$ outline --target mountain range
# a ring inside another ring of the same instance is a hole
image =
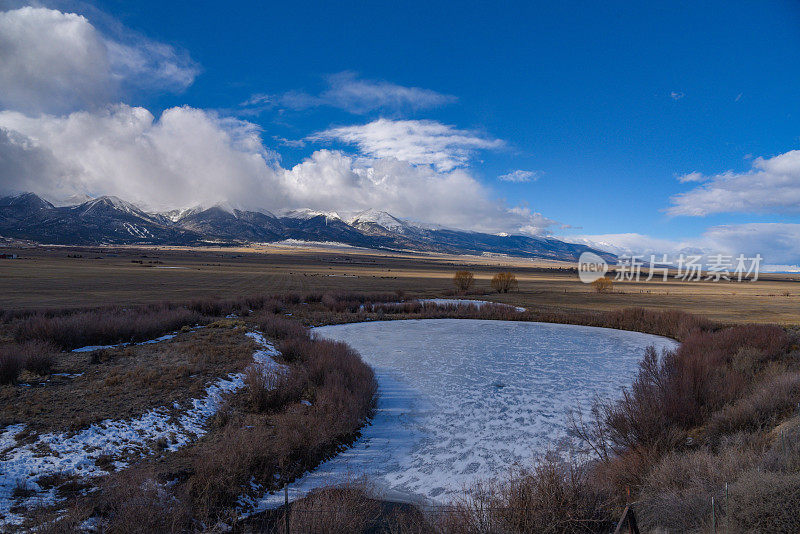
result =
[[[302,209],[277,212],[240,210],[224,204],[160,213],[149,213],[131,203],[112,196],[104,196],[65,206],[57,206],[32,193],[0,198],[0,237],[23,239],[45,244],[76,245],[223,245],[278,242],[288,240],[312,242],[333,242],[365,248],[435,252],[455,254],[495,254],[569,261],[576,260],[583,251],[592,251],[611,261],[615,256],[582,245],[569,243],[554,238],[519,235],[499,235],[414,224],[397,218],[386,212],[372,209],[361,212],[346,220],[335,213]]]

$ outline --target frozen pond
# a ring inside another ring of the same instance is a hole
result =
[[[444,503],[475,481],[503,474],[515,463],[525,465],[565,436],[566,410],[580,402],[586,407],[595,394],[617,395],[621,386],[629,385],[646,347],[653,345],[658,349],[676,347],[674,340],[635,332],[572,325],[504,321],[436,319],[356,323],[315,328],[319,336],[348,343],[374,368],[379,382],[380,395],[376,417],[355,445],[290,487],[295,497],[315,487],[365,475],[390,497]],[[262,500],[261,507],[280,503],[282,494]]]

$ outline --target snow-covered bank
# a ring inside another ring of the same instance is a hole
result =
[[[358,323],[321,327],[314,331],[324,338],[342,341],[355,348],[374,369],[379,383],[378,411],[371,425],[365,428],[361,439],[352,447],[289,486],[291,498],[297,498],[318,487],[334,484],[364,475],[392,498],[446,503],[476,481],[507,473],[516,462],[524,465],[549,448],[557,447],[565,435],[565,411],[579,402],[587,406],[595,394],[617,395],[621,386],[629,385],[646,347],[653,345],[659,350],[677,346],[673,340],[641,333],[592,327],[558,324],[475,320],[435,319]],[[260,509],[281,505],[283,494],[267,495],[255,504]]]
[[[244,385],[244,373],[234,373],[216,380],[206,387],[204,396],[191,400],[191,408],[178,414],[168,407],[155,408],[138,417],[127,420],[105,420],[74,434],[64,433],[51,433],[39,435],[32,443],[17,444],[16,436],[25,430],[25,423],[6,427],[0,435],[0,526],[18,523],[23,519],[9,510],[15,502],[13,495],[15,488],[22,487],[35,492],[32,496],[23,500],[21,504],[40,505],[56,502],[55,490],[44,491],[35,481],[45,475],[61,475],[85,478],[106,474],[107,470],[97,465],[98,459],[116,459],[111,463],[116,469],[126,466],[130,459],[144,457],[154,452],[153,445],[160,440],[166,444],[166,450],[174,451],[190,443],[206,433],[205,424],[219,409],[225,395],[241,389]],[[259,333],[247,333],[261,348],[254,353],[254,363],[268,369],[281,366],[271,358],[280,353]],[[152,342],[166,340],[166,336]]]

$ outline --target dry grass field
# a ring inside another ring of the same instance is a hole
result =
[[[315,532],[608,532],[631,498],[644,531],[708,532],[709,505],[731,493],[719,511],[735,532],[796,532],[800,473],[799,455],[800,343],[797,308],[800,292],[796,275],[771,275],[756,282],[619,283],[604,293],[580,282],[572,265],[512,259],[403,254],[349,249],[266,247],[255,249],[88,249],[41,247],[15,250],[20,258],[0,260],[0,380],[2,461],[10,474],[0,486],[0,520],[39,532],[75,532],[89,520],[107,532],[204,530],[215,523],[241,531],[281,532],[285,509],[245,516],[240,503],[286,484],[353,442],[373,412],[378,385],[371,369],[348,346],[314,338],[305,326],[386,319],[462,318],[571,323],[652,333],[681,341],[679,349],[659,355],[648,349],[630,387],[617,400],[600,400],[568,417],[577,452],[594,451],[597,462],[578,464],[547,456],[431,514],[412,506],[394,507],[365,488],[330,488],[292,504],[289,513],[299,528]],[[474,272],[475,284],[466,295],[521,306],[440,306],[407,298],[455,296],[452,275],[459,270]],[[511,271],[520,285],[509,293],[489,293],[493,275]],[[115,344],[86,352],[66,352],[75,347]],[[322,506],[338,511],[334,518],[319,514]]]
[[[683,310],[723,322],[757,322],[790,325],[800,323],[800,275],[763,274],[758,282],[618,282],[611,292],[599,294],[578,280],[572,264],[497,257],[471,257],[387,252],[356,249],[301,248],[270,246],[261,247],[184,249],[174,248],[83,248],[47,247],[0,250],[19,254],[19,259],[0,259],[0,308],[10,309],[153,303],[167,300],[178,301],[207,297],[228,298],[259,293],[325,291],[401,291],[422,297],[442,296],[453,290],[452,277],[455,270],[464,269],[475,272],[475,290],[490,292],[490,278],[500,270],[514,271],[519,281],[519,291],[495,296],[490,299],[526,307],[569,311],[610,310],[628,307]]]

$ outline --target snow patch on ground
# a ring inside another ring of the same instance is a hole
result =
[[[95,346],[87,346],[71,350],[75,353],[90,352],[97,350],[121,347],[123,346],[132,345],[127,343],[121,343],[123,344]],[[143,345],[157,343],[173,339],[178,334],[176,333],[167,334],[154,339],[132,344],[133,345]]]
[[[155,443],[160,440],[166,443],[166,450],[174,451],[190,443],[206,433],[205,423],[220,409],[224,396],[244,387],[244,373],[233,373],[206,386],[204,397],[191,400],[191,408],[178,415],[167,407],[155,408],[136,418],[125,420],[105,420],[74,434],[64,433],[40,434],[34,442],[18,445],[16,436],[25,430],[25,423],[7,426],[0,435],[0,526],[18,524],[24,519],[10,512],[10,508],[16,503],[32,507],[56,503],[55,491],[44,491],[36,482],[40,476],[58,474],[88,478],[108,473],[96,464],[99,458],[114,458],[114,468],[119,469],[127,466],[128,459],[143,457],[153,453]],[[268,370],[284,368],[272,358],[280,353],[259,332],[246,333],[261,347],[254,354],[254,363]],[[33,490],[36,494],[26,499],[18,500],[13,497],[14,488],[18,486]],[[172,334],[143,343],[153,343],[169,339]]]
[[[316,488],[367,476],[388,498],[427,503],[445,503],[458,496],[473,483],[506,473],[514,464],[529,465],[533,459],[565,438],[566,411],[580,403],[586,407],[595,395],[617,396],[621,387],[629,385],[646,347],[653,345],[657,350],[674,348],[678,345],[670,339],[636,332],[572,325],[502,321],[434,319],[357,323],[315,328],[317,335],[345,343],[356,349],[374,370],[380,386],[377,413],[356,444],[289,486],[290,499],[299,498]],[[282,490],[249,503],[258,510],[277,507],[283,503]]]

